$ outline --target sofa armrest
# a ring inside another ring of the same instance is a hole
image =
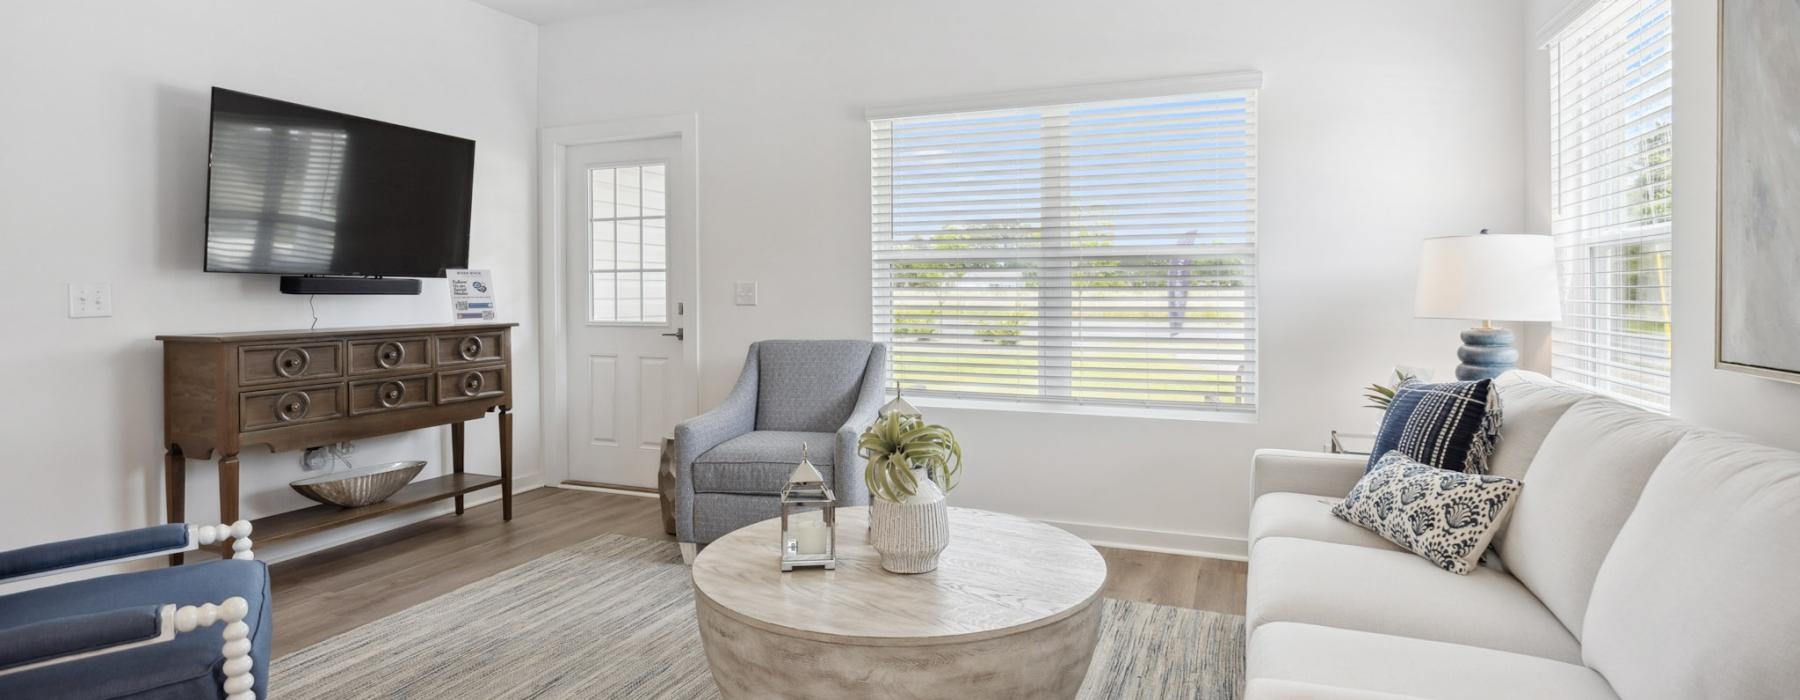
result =
[[[1363,475],[1368,461],[1367,456],[1277,449],[1262,449],[1254,452],[1252,478],[1252,502],[1270,492],[1290,492],[1338,498],[1344,497]]]
[[[188,551],[234,538],[232,559],[251,559],[254,555],[250,548],[251,522],[240,520],[230,525],[168,524],[50,543],[0,552],[0,582],[28,579],[59,573]]]
[[[744,366],[735,386],[721,404],[706,412],[676,424],[674,431],[676,458],[677,493],[675,498],[678,542],[692,542],[692,504],[693,498],[692,465],[697,458],[726,441],[750,433],[755,429],[759,378],[758,343],[751,343]]]
[[[864,430],[874,423],[886,401],[886,388],[888,381],[888,353],[885,345],[875,344],[863,377],[856,404],[847,420],[835,433],[833,492],[841,506],[867,505],[869,498],[863,472],[866,461],[860,454],[857,445]]]

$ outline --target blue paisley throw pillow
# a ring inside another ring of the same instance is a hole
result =
[[[1510,478],[1441,469],[1422,464],[1397,450],[1385,453],[1331,512],[1338,517],[1372,531],[1450,572],[1465,575],[1472,571],[1516,499],[1523,484]]]
[[[1489,380],[1429,384],[1413,379],[1400,384],[1383,418],[1367,469],[1374,470],[1377,459],[1396,449],[1422,464],[1476,474],[1487,474],[1489,458],[1497,445],[1501,420],[1499,393]]]

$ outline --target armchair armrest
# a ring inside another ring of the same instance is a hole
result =
[[[0,553],[0,582],[33,578],[63,572],[193,550],[200,546],[235,538],[233,559],[253,559],[249,537],[253,528],[248,521],[240,520],[231,525],[208,525],[168,524],[32,546]]]
[[[1363,475],[1368,461],[1367,456],[1277,449],[1262,449],[1254,452],[1252,478],[1252,502],[1263,495],[1274,492],[1291,492],[1338,498],[1344,497]]]
[[[676,517],[678,542],[692,542],[692,505],[693,497],[692,466],[696,458],[730,439],[752,432],[755,428],[759,379],[758,344],[752,342],[739,380],[723,402],[711,410],[676,424],[674,431],[677,485],[676,504]]]
[[[835,433],[833,490],[840,505],[862,505],[867,503],[869,498],[863,472],[866,461],[859,453],[857,444],[863,431],[877,419],[880,409],[885,403],[888,378],[888,351],[885,345],[875,344],[862,380],[856,403],[845,423]]]
[[[0,631],[0,677],[174,640],[176,635],[224,621],[221,651],[225,679],[222,688],[228,700],[255,700],[252,649],[247,622],[249,607],[247,599],[233,595],[219,604],[142,606],[60,618]]]
[[[146,605],[54,619],[0,630],[0,673],[16,667],[94,652],[116,646],[153,640],[162,634],[162,606]]]

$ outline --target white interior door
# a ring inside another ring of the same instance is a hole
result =
[[[691,212],[693,174],[676,172],[679,136],[572,146],[566,151],[566,192],[568,349],[569,480],[589,483],[654,488],[662,438],[671,434],[674,424],[695,412],[694,371],[684,359],[683,342],[692,342],[691,301],[673,290],[691,290],[695,272]]]

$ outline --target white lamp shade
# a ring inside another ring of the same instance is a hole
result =
[[[1419,262],[1415,302],[1415,317],[1507,321],[1556,321],[1561,319],[1558,275],[1553,237],[1546,235],[1482,234],[1431,238],[1424,240]]]

